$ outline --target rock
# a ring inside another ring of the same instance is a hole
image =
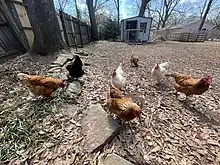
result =
[[[59,67],[59,66],[55,64],[51,64],[50,67],[51,68]]]
[[[82,123],[83,127],[83,132],[85,133],[86,137],[84,147],[89,153],[95,152],[102,148],[105,144],[112,140],[118,133],[120,131],[120,127],[118,123],[106,113],[100,104],[92,104],[94,105],[90,105],[87,110],[87,116],[84,118]]]
[[[115,154],[112,154],[108,155],[105,159],[100,165],[134,165],[134,164],[117,155]]]
[[[75,52],[75,54],[84,56],[88,56],[90,54],[84,51],[77,51],[79,52]]]
[[[73,54],[62,54],[56,59],[57,60],[52,63],[55,64],[56,64],[60,66],[64,66],[67,62],[73,60],[74,56]]]
[[[60,72],[61,68],[58,66],[55,67],[48,70],[49,73],[58,72]]]
[[[78,107],[76,105],[72,105],[66,104],[67,105],[63,105],[60,110],[62,113],[62,114],[70,117],[74,117],[76,115]]]
[[[82,89],[81,85],[79,81],[75,81],[71,82],[68,86],[67,90],[67,94],[72,95],[76,95],[74,94],[78,95],[81,94],[82,90]]]
[[[67,74],[61,74],[60,76],[59,74],[59,78],[65,80],[69,79],[68,78]]]

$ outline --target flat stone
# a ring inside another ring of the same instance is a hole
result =
[[[82,89],[81,85],[79,81],[75,81],[71,82],[68,86],[67,90],[67,94],[72,95],[77,95],[81,94],[82,90]]]
[[[83,132],[85,133],[86,137],[84,147],[85,151],[86,150],[90,153],[91,153],[95,152],[103,148],[105,144],[109,142],[117,135],[120,130],[120,127],[118,123],[112,118],[107,114],[100,104],[93,104],[89,106],[86,113],[88,113],[87,114],[83,120],[82,124],[83,126]]]
[[[51,63],[50,68],[61,67],[56,64],[52,64]]]
[[[98,165],[134,165],[134,164],[117,155],[115,154],[111,154],[109,155],[105,158],[103,162],[100,162],[102,163]]]
[[[60,79],[67,80],[68,78],[69,77],[65,74],[60,74],[59,77]],[[62,73],[62,72],[61,71],[61,73]]]
[[[71,105],[67,104],[62,106],[60,112],[61,110],[62,114],[70,117],[74,117],[76,115],[78,107],[75,105]]]
[[[66,53],[68,54],[63,53],[65,54],[60,54],[60,57],[66,57],[68,59],[73,60],[75,57],[75,55],[71,53]]]
[[[55,64],[56,64],[60,66],[64,66],[67,62],[73,60],[74,57],[76,57],[72,54],[62,54],[52,63]]]
[[[57,66],[57,67],[52,68],[48,70],[49,73],[56,72],[60,72],[61,70],[61,68]]]
[[[90,54],[88,52],[82,51],[77,51],[79,52],[75,52],[75,54],[83,56],[88,56]]]

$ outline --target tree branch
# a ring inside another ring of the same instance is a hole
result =
[[[95,6],[95,11],[100,10],[98,9],[102,9],[101,8],[105,3],[109,1],[110,0],[106,0],[104,1],[98,5],[98,3],[96,7]],[[97,2],[98,0],[95,1]]]
[[[140,11],[140,5],[137,0],[135,0],[137,6]]]

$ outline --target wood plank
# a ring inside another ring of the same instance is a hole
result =
[[[34,40],[34,35],[32,29],[28,30],[30,29],[26,29],[25,31],[24,29],[24,32],[28,41],[30,48],[33,44]]]
[[[21,24],[23,28],[24,27],[30,27],[31,26],[29,20],[26,10],[23,5],[22,7],[20,4],[14,4],[16,10]]]
[[[25,7],[19,3],[20,4],[14,4],[14,7],[17,13],[19,21],[20,26],[21,24],[21,29],[19,30],[22,30],[23,34],[26,39],[28,43],[28,45],[30,48],[33,42],[32,39],[33,41],[34,36],[33,32],[31,32],[28,30],[32,30],[29,20]],[[27,29],[28,31],[26,31]]]
[[[28,5],[23,3],[23,0],[8,0],[6,1],[14,4],[18,4],[24,6],[26,9],[28,6]]]
[[[0,26],[7,25],[7,22],[1,22],[0,20]]]
[[[66,21],[64,17],[64,13],[60,10],[59,9],[60,14],[60,18],[62,23],[62,28],[63,26],[65,40],[68,46],[70,46],[71,42],[70,44],[70,39],[67,32],[68,31],[67,28]]]
[[[0,10],[2,14],[5,18],[7,22],[8,22],[10,26],[13,30],[13,32],[17,38],[18,40],[25,49],[27,51],[29,50],[29,46],[26,43],[24,38],[20,35],[20,31],[17,26],[10,11],[7,6],[4,0],[0,0]]]
[[[24,27],[23,25],[22,29],[27,30],[32,30],[32,29],[31,25],[30,27]]]

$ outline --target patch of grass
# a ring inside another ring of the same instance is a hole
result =
[[[68,100],[68,96],[64,92],[63,90],[58,90],[56,93],[56,97],[52,99],[45,99],[33,101],[24,102],[18,111],[17,112],[13,106],[9,111],[7,108],[7,113],[4,113],[1,115],[0,130],[0,160],[3,161],[11,160],[11,159],[23,157],[23,154],[27,148],[31,147],[35,147],[42,143],[43,143],[51,138],[50,133],[41,134],[39,133],[42,128],[43,127],[39,127],[39,123],[42,122],[45,117],[49,115],[53,115],[58,112],[61,105],[70,101],[74,102],[74,100]],[[12,114],[8,113],[11,110]]]

